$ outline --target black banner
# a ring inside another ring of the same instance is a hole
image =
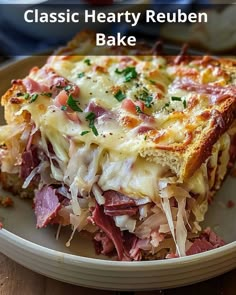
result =
[[[95,50],[95,48],[127,46],[131,48],[143,41],[153,47],[158,40],[162,40],[163,48],[163,54],[178,54],[183,44],[188,43],[191,54],[236,55],[236,5],[190,4],[192,5],[176,4],[109,4],[112,1],[104,1],[108,4],[99,6],[86,4],[73,4],[63,1],[55,1],[50,4],[43,3],[38,5],[28,4],[0,4],[0,51],[1,55],[15,56],[30,55],[34,54],[43,55],[68,42],[77,33],[86,30],[95,31],[95,46],[86,54],[90,55],[103,54],[103,50]],[[142,52],[138,54],[146,53],[146,49]]]

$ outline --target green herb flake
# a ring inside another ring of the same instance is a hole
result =
[[[87,119],[85,120],[89,122],[89,129],[90,127],[95,136],[98,136],[98,132],[94,124],[94,123],[96,116],[93,112],[89,112],[86,116],[85,118]]]
[[[89,112],[86,116],[87,117],[85,117],[87,121],[94,121],[96,117],[96,116],[93,112]]]
[[[89,131],[83,131],[79,134],[82,136],[86,135],[87,134],[91,132]]]
[[[173,101],[181,101],[181,97],[172,96],[171,99]]]
[[[24,96],[23,95],[23,93],[19,92],[15,95],[18,97]]]
[[[24,99],[27,100],[30,98],[30,94],[29,93],[25,93],[24,95]]]
[[[89,66],[91,65],[91,63],[90,59],[85,59],[84,62],[85,63]]]
[[[154,85],[156,85],[156,82],[153,80],[149,80],[150,83]]]
[[[64,87],[65,92],[66,91],[69,91],[73,88],[72,85],[68,85]]]
[[[143,87],[143,91],[139,94],[138,99],[144,101],[144,103],[147,108],[151,108],[151,107],[153,103],[153,97],[148,93],[148,89],[145,87]]]
[[[135,106],[137,114],[138,113],[143,113],[140,107],[139,106]]]
[[[128,67],[123,70],[116,69],[115,72],[115,73],[120,74],[124,74],[125,80],[125,82],[129,82],[133,79],[137,78],[138,73],[136,71],[135,67]]]
[[[98,132],[95,126],[92,126],[91,128],[95,136],[98,136]]]
[[[29,103],[34,103],[32,102],[36,101],[37,97],[38,99],[38,94],[36,93],[32,95],[30,100]]]
[[[74,111],[79,112],[83,112],[83,110],[78,106],[78,102],[71,96],[73,95],[69,95],[67,102],[67,105]]]
[[[146,98],[145,105],[147,108],[151,108],[152,104],[153,104],[152,99],[153,101],[153,97],[151,96],[149,96]]]
[[[128,67],[127,69],[126,67],[125,74],[125,82],[129,82],[133,79],[137,78],[137,73],[135,67]]]
[[[67,107],[68,106],[65,105],[61,106],[61,110],[64,111],[68,110],[67,109]]]
[[[52,93],[50,92],[46,93],[48,92],[44,92],[42,93],[41,94],[41,95],[49,97],[52,97]]]
[[[86,75],[84,74],[86,73],[82,72],[78,74],[77,77],[80,78],[84,77]]]
[[[114,95],[114,96],[117,100],[117,101],[121,102],[122,101],[126,98],[126,95],[124,93],[123,94],[121,90],[118,90]]]
[[[144,139],[146,142],[147,138],[147,135],[145,135]]]
[[[115,73],[119,74],[123,74],[125,70],[119,70],[117,67],[115,70]]]
[[[166,108],[170,106],[170,103],[166,103],[163,108]]]
[[[186,100],[183,100],[183,105],[185,109],[187,107],[187,103]]]

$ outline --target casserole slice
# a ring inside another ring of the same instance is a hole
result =
[[[140,55],[140,50],[121,48],[106,48],[102,56],[96,47],[93,33],[81,32],[69,44],[50,57],[42,68],[34,67],[25,79],[12,81],[12,86],[2,98],[7,125],[0,128],[1,155],[1,181],[4,188],[20,193],[22,197],[33,197],[38,229],[53,224],[73,227],[68,247],[76,231],[89,231],[94,242],[96,252],[123,260],[159,259],[183,256],[212,249],[225,243],[208,228],[203,231],[200,226],[215,191],[219,189],[228,169],[235,160],[235,133],[236,61],[205,56],[161,56],[153,49],[145,48],[145,55]]]

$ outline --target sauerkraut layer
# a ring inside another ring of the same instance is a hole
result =
[[[15,132],[6,137],[5,146],[1,155],[2,171],[10,173],[12,171],[19,173],[23,181],[22,189],[27,189],[30,185],[36,187],[34,201],[38,229],[51,224],[59,224],[59,226],[72,226],[72,232],[71,237],[67,244],[68,247],[76,231],[89,231],[94,239],[96,252],[116,257],[120,260],[138,260],[152,257],[159,258],[168,258],[188,255],[196,252],[196,244],[201,243],[197,249],[202,251],[201,244],[208,242],[208,250],[222,245],[223,241],[219,239],[217,243],[211,244],[207,239],[203,242],[199,239],[199,235],[202,231],[199,224],[204,218],[212,192],[219,188],[221,182],[225,176],[230,158],[231,139],[234,133],[231,129],[221,137],[213,147],[212,156],[195,172],[193,176],[182,183],[178,183],[175,175],[168,168],[150,162],[139,156],[124,156],[116,152],[112,152],[95,144],[76,143],[69,139],[67,144],[55,146],[56,142],[51,142],[43,137],[41,132],[34,127],[29,131],[26,126],[15,126]],[[21,145],[26,147],[17,166],[14,159],[19,152]],[[62,148],[69,161],[61,161],[60,156]],[[14,149],[10,148],[14,142]]]

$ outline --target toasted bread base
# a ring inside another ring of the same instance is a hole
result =
[[[22,181],[19,177],[18,174],[13,174],[1,172],[0,175],[0,182],[3,189],[7,191],[24,199],[26,198],[30,198],[30,199],[34,198],[34,189],[32,185],[30,186],[26,189],[22,189],[23,182]]]

